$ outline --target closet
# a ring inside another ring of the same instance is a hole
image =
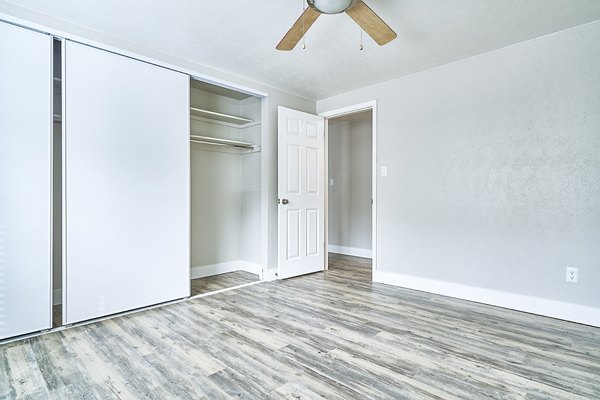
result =
[[[219,285],[211,288],[218,289],[224,285],[233,286],[261,279],[262,271],[260,263],[261,235],[261,137],[262,98],[192,79],[190,85],[191,199],[191,261],[192,295],[199,294],[211,289],[201,278],[224,274]]]
[[[0,22],[0,51],[4,58],[0,65],[0,111],[0,340],[124,312],[260,280],[263,270],[262,264],[266,211],[262,175],[265,162],[261,156],[263,98],[190,78],[190,74],[63,38]]]

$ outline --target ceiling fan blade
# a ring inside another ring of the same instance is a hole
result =
[[[311,7],[307,7],[303,13],[294,24],[282,39],[276,47],[277,50],[289,51],[293,49],[302,37],[321,14],[321,13]]]
[[[360,27],[380,45],[386,44],[396,38],[397,34],[369,7],[361,0],[356,0],[353,6],[345,11]]]

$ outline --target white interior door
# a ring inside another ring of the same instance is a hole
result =
[[[189,77],[184,74],[87,46],[67,41],[65,48],[64,175],[65,204],[63,284],[64,292],[63,302],[64,322],[72,323],[189,296],[190,292],[189,227],[190,222],[189,109]]]
[[[51,204],[52,117],[52,38],[47,35],[0,22],[0,253],[0,339],[51,328]]]
[[[324,270],[325,266],[324,242],[325,238],[324,223],[325,204],[324,159],[324,118],[279,106],[278,113],[278,186],[279,208],[278,212],[279,230],[278,250],[279,254],[278,271],[279,278],[286,278]]]

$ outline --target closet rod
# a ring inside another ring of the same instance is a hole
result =
[[[194,135],[190,135],[190,139],[192,142],[199,143],[215,145],[230,146],[249,149],[254,149],[255,145],[251,143],[219,138],[203,136]]]
[[[242,117],[231,115],[194,107],[190,107],[191,114],[195,114],[200,117],[205,117],[209,119],[213,119],[222,122],[227,122],[232,123],[236,125],[242,125],[255,122],[254,120]]]

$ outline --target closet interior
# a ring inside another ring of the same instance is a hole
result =
[[[261,256],[261,135],[262,98],[211,84],[191,78],[190,91],[190,143],[191,194],[191,296],[261,280],[262,275]]]
[[[52,318],[52,323],[53,327],[62,326],[62,96],[61,92],[62,88],[62,44],[60,40],[54,39],[53,44],[53,133],[52,156],[52,218],[53,222],[52,229],[52,279],[53,283],[52,300],[53,307]]]

